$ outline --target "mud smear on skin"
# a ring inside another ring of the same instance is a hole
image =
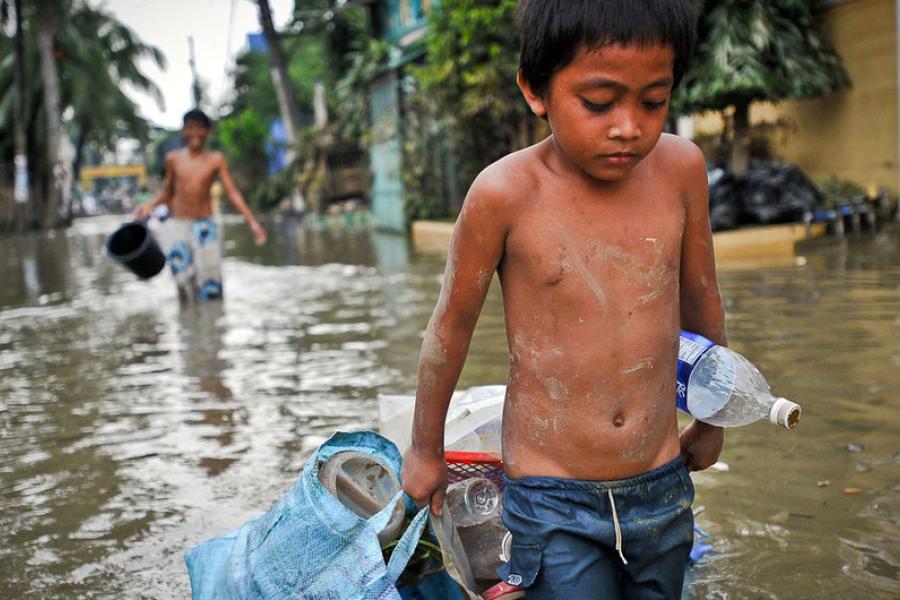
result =
[[[639,296],[638,302],[645,305],[657,300],[670,286],[677,282],[677,270],[662,262],[662,249],[656,243],[655,238],[645,238],[645,242],[652,239],[654,244],[654,252],[655,262],[649,266],[645,258],[633,255],[618,246],[604,243],[598,240],[592,240],[587,247],[591,260],[598,260],[610,265],[626,278],[638,286],[650,289],[650,291]]]
[[[564,253],[564,257],[560,263],[562,267],[569,266],[577,272],[585,283],[600,306],[602,312],[605,316],[608,310],[608,302],[607,297],[602,285],[595,275],[591,272],[582,256],[577,250],[578,246],[564,227],[554,218],[553,222],[556,226],[558,234],[561,240],[560,250]]]
[[[629,375],[645,369],[653,369],[655,366],[655,361],[651,358],[645,358],[641,359],[631,366],[622,369],[620,373],[624,375]]]

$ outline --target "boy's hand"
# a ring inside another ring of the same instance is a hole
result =
[[[404,490],[415,502],[420,507],[430,504],[432,513],[441,517],[441,511],[448,481],[447,466],[443,455],[419,453],[412,446],[404,455],[401,476],[402,486]]]
[[[681,452],[684,457],[687,468],[692,471],[704,470],[716,462],[724,444],[724,429],[704,423],[695,419],[691,424],[685,428],[680,437]]]
[[[267,233],[263,227],[259,223],[254,221],[250,226],[257,246],[263,246],[267,241]]]
[[[151,216],[153,209],[150,202],[145,202],[134,209],[133,213],[133,217],[138,220],[142,220],[147,219]]]

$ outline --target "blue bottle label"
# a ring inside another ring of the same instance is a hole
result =
[[[690,414],[687,405],[687,389],[692,371],[706,353],[717,344],[698,334],[681,330],[678,362],[676,376],[676,407],[683,412]]]

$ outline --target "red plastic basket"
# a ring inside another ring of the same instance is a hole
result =
[[[504,472],[502,460],[499,456],[487,453],[452,451],[446,451],[445,456],[448,467],[448,479],[450,483],[473,477],[485,477],[493,482],[502,489]]]

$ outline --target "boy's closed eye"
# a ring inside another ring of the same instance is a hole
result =
[[[600,103],[591,101],[585,98],[582,98],[582,102],[585,107],[592,112],[601,113],[607,112],[613,107],[614,103],[612,102],[604,102]],[[648,100],[642,101],[642,104],[647,110],[656,111],[664,108],[668,105],[669,99],[668,97],[661,100]]]
[[[669,97],[661,100],[647,100],[643,101],[643,105],[650,110],[658,110],[663,108],[667,106],[669,102]]]
[[[604,113],[608,111],[612,108],[613,104],[612,102],[608,102],[600,103],[592,102],[586,99],[587,98],[582,98],[582,102],[585,107],[589,110],[593,112],[600,113]]]

